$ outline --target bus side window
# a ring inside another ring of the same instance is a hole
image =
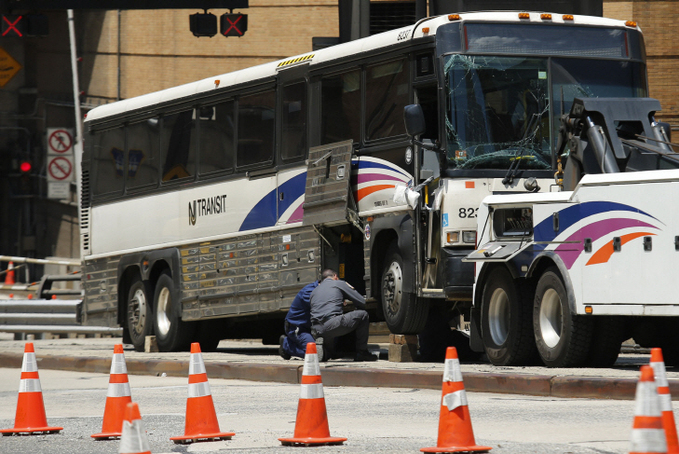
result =
[[[306,134],[307,114],[306,91],[306,82],[300,82],[282,87],[282,114],[281,123],[282,127],[281,138],[281,157],[283,161],[289,161],[297,159],[303,159],[306,154],[307,141]]]
[[[361,70],[353,70],[345,73],[323,78],[321,82],[321,144],[326,144],[351,139],[358,143],[360,139],[361,95]]]
[[[275,117],[275,90],[241,97],[238,102],[238,137],[237,164],[238,168],[260,164],[273,162]]]
[[[403,119],[403,109],[409,102],[409,83],[408,70],[409,66],[404,59],[399,60],[368,67],[366,74],[366,140],[373,140],[405,134],[405,125]]]
[[[93,141],[92,148],[92,192],[94,197],[109,195],[122,195],[124,182],[123,175],[123,171],[125,160],[125,131],[123,127],[120,127],[104,131],[91,137]]]
[[[159,172],[159,136],[160,138],[159,118],[155,117],[139,123],[128,125],[126,129],[127,137],[127,164],[126,187],[132,190],[142,188],[149,188],[158,186]]]
[[[200,108],[200,121],[199,140],[200,144],[199,175],[203,175],[218,172],[230,173],[234,168],[235,146],[235,101],[227,101],[213,106]]]
[[[193,117],[193,109],[163,117],[161,137],[161,162],[163,162],[162,177],[162,181],[164,182],[191,177],[195,174],[195,140],[193,140],[193,132],[195,128]]]
[[[426,132],[422,135],[421,139],[430,139],[433,143],[439,139],[438,132],[438,108],[437,87],[433,85],[417,88],[417,102],[421,105],[425,118]]]

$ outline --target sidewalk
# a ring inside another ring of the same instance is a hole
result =
[[[620,356],[614,368],[551,369],[543,367],[500,367],[485,363],[461,364],[466,391],[506,393],[546,396],[621,399],[633,399],[641,365],[648,364],[649,354],[625,354]],[[324,385],[329,386],[358,386],[441,389],[443,363],[396,363],[387,361],[386,344],[369,344],[373,352],[380,351],[380,361],[368,363],[356,363],[348,359],[332,360],[321,364]],[[264,346],[259,341],[243,340],[223,340],[216,352],[204,352],[203,356],[209,377],[218,378],[291,383],[300,383],[303,361],[298,359],[285,360],[277,355],[278,346]],[[114,344],[122,342],[120,338],[78,338],[70,339],[34,340],[39,368],[105,373],[109,373]],[[128,372],[132,374],[151,375],[188,376],[189,352],[167,353],[137,353],[130,345],[125,345],[125,355]],[[20,368],[25,341],[14,341],[12,334],[0,333],[0,367]],[[669,368],[667,372],[672,394],[679,397],[679,369]]]

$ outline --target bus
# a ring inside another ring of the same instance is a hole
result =
[[[431,317],[458,328],[470,317],[475,264],[462,261],[476,247],[477,211],[485,195],[557,191],[553,178],[559,163],[555,151],[560,116],[569,110],[575,97],[643,97],[648,93],[642,33],[636,23],[593,17],[529,12],[473,12],[426,18],[413,25],[328,48],[97,107],[87,114],[81,183],[81,245],[84,298],[81,315],[84,324],[122,326],[125,340],[142,351],[146,336],[155,335],[160,351],[178,350],[197,340],[205,350],[214,349],[221,338],[262,338],[265,343],[277,343],[287,309],[298,291],[330,267],[366,296],[372,320],[384,320],[392,333],[420,334]]]

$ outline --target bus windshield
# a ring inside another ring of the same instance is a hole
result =
[[[507,169],[512,163],[522,169],[550,169],[552,165],[552,149],[555,145],[560,115],[568,112],[574,97],[630,97],[647,95],[642,63],[627,61],[545,57],[529,57],[453,54],[444,56],[444,70],[446,89],[446,138],[449,169]]]

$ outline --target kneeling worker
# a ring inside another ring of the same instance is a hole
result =
[[[286,316],[284,324],[285,335],[282,335],[279,340],[279,355],[287,360],[293,356],[303,358],[305,357],[306,347],[307,343],[315,341],[311,333],[310,306],[310,296],[312,292],[319,284],[316,280],[303,288],[294,299]]]
[[[369,316],[365,310],[365,299],[352,287],[344,281],[338,279],[336,272],[330,269],[325,269],[322,274],[322,280],[316,289],[312,292],[310,301],[312,329],[318,340],[318,336],[323,338],[323,347],[327,350],[324,354],[326,359],[332,356],[335,338],[349,333],[356,330],[356,350],[355,361],[376,361],[377,357],[368,351],[367,346],[369,331]],[[345,305],[345,299],[351,300],[359,308],[347,313],[342,313]]]

